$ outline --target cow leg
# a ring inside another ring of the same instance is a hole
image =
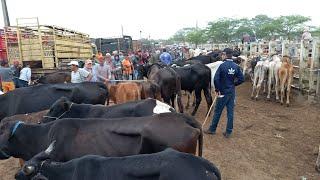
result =
[[[258,70],[259,69],[257,69],[254,74],[253,80],[253,84],[251,96],[251,99],[254,99],[254,93],[257,87],[257,86],[258,72],[257,74]]]
[[[269,68],[268,79],[268,83],[267,81],[268,85],[268,90],[267,99],[270,100],[271,88],[273,73],[273,72],[272,68]]]
[[[212,98],[210,91],[210,87],[208,85],[208,87],[204,89],[204,95],[206,99],[208,111],[209,113],[209,110],[212,104],[213,103]]]
[[[192,98],[193,96],[193,101],[192,106],[195,106],[196,104],[196,98],[194,90],[191,94]]]
[[[200,104],[202,99],[201,96],[201,89],[199,90],[200,89],[196,89],[195,92],[196,104],[193,111],[191,115],[194,116],[196,113]]]
[[[283,102],[284,89],[283,85],[284,86],[282,82],[282,81],[281,79],[280,88],[280,103],[282,106]]]
[[[287,98],[286,105],[289,106],[290,102],[290,98],[291,88],[292,74],[289,70],[289,74],[287,78],[287,83],[288,81],[287,86]]]
[[[190,99],[190,93],[188,91],[187,96],[187,104],[185,108],[188,109],[189,109]]]
[[[259,77],[259,81],[258,82],[256,92],[257,90],[255,99],[258,100],[259,92],[261,88],[261,86],[264,80],[264,73],[265,72],[261,71]]]
[[[172,107],[175,107],[175,95],[172,95],[170,99],[171,99]]]
[[[275,77],[275,84],[276,98],[277,102],[279,99],[279,74],[277,70],[274,75]]]
[[[254,99],[254,94],[256,87],[255,82],[252,87],[251,99]]]

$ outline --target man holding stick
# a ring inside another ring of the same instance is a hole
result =
[[[237,86],[244,82],[243,74],[240,68],[237,64],[233,62],[232,58],[233,50],[229,48],[227,48],[223,51],[222,58],[226,60],[222,63],[219,67],[215,75],[214,80],[215,90],[217,98],[214,114],[213,118],[212,123],[209,129],[204,131],[205,133],[210,134],[215,134],[216,130],[218,124],[223,110],[226,105],[227,108],[227,118],[228,118],[226,130],[223,134],[226,138],[230,137],[233,130],[233,117],[234,113],[235,93],[235,86]]]

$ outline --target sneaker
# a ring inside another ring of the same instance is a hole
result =
[[[231,133],[224,132],[223,134],[225,138],[230,138],[231,134]]]
[[[213,135],[217,133],[212,131],[211,132],[208,128],[207,130],[204,130],[205,135],[206,134],[210,134]]]

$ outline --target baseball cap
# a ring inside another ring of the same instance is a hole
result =
[[[233,50],[229,48],[226,48],[222,51],[226,53],[226,55],[232,55],[233,54]]]
[[[79,65],[78,61],[70,61],[72,62],[68,63],[68,65],[74,65],[79,66]]]

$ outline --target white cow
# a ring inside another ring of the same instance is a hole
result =
[[[268,84],[268,92],[267,99],[270,99],[271,90],[271,86],[273,85],[275,86],[276,96],[276,100],[279,100],[279,78],[278,73],[282,63],[280,57],[277,55],[273,55],[269,64]]]
[[[257,101],[259,94],[259,92],[261,88],[263,81],[264,83],[265,77],[265,76],[267,72],[269,65],[269,60],[264,60],[266,61],[258,61],[254,69],[253,86],[251,96],[252,100],[254,97],[254,92],[256,92],[255,100],[256,99]]]
[[[224,61],[217,61],[213,63],[206,64],[206,66],[210,68],[211,72],[211,88],[214,90],[215,89],[214,84],[214,77],[216,72],[219,67],[223,62]]]

